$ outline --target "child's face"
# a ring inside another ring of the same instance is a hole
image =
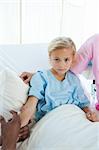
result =
[[[58,75],[64,75],[70,68],[71,67],[74,55],[73,54],[73,50],[69,48],[68,49],[64,48],[62,49],[57,49],[51,52],[50,57],[50,61],[52,68],[56,71]]]

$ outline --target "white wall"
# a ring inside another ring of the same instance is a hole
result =
[[[57,36],[68,36],[72,38],[75,42],[77,44],[77,48],[90,36],[95,33],[99,32],[99,0],[0,0],[0,44],[14,44],[25,43],[23,44],[30,43],[47,43],[52,39]]]
[[[20,19],[19,9],[20,11],[19,6],[19,1],[21,0],[0,0],[0,44],[7,44],[11,43],[16,44],[14,43],[19,43],[20,37],[20,27],[19,20],[20,22],[19,18]]]

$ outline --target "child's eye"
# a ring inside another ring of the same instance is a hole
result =
[[[67,59],[66,57],[65,62],[69,61],[68,57]]]
[[[57,59],[53,59],[56,61],[60,61],[60,60],[56,58]]]

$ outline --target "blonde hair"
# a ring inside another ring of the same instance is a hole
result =
[[[73,51],[73,55],[74,55],[76,51],[76,47],[74,42],[73,42],[71,38],[65,37],[58,37],[56,38],[50,42],[49,46],[48,47],[48,52],[50,56],[51,54],[51,52],[57,49],[61,49],[66,48],[67,49],[71,48]]]

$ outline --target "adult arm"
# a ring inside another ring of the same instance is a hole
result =
[[[12,112],[13,116],[12,120],[11,120],[7,122],[6,121],[2,116],[0,121],[1,123],[1,130],[2,144],[2,150],[16,150],[16,145],[20,129],[20,124],[21,126],[20,119],[20,118],[18,114],[14,112]]]

